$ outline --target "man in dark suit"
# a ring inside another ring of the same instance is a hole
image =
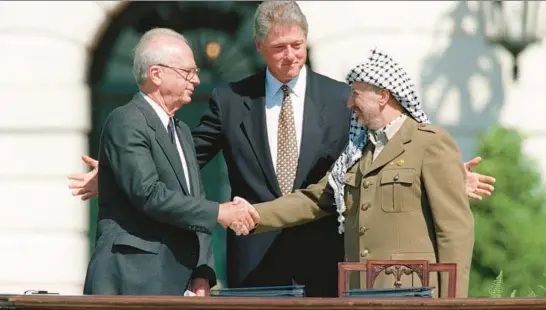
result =
[[[232,197],[241,196],[253,203],[269,201],[319,180],[340,153],[347,140],[346,135],[349,129],[350,113],[345,106],[350,89],[347,85],[311,71],[305,66],[307,55],[307,21],[296,2],[265,1],[258,7],[255,17],[255,36],[256,46],[267,62],[267,69],[242,80],[219,87],[213,91],[209,109],[193,133],[198,161],[202,167],[222,149],[227,165]],[[312,224],[254,236],[237,236],[229,229],[227,235],[227,278],[229,287],[245,287],[305,284],[307,296],[336,296],[337,262],[343,261],[343,237],[337,234],[335,216]]]
[[[305,65],[307,57],[307,20],[295,1],[264,1],[257,9],[254,26],[256,47],[266,61],[267,69],[242,80],[219,87],[213,91],[209,109],[202,118],[197,128],[192,132],[199,164],[203,168],[218,152],[222,150],[227,164],[232,197],[241,196],[253,204],[270,201],[292,191],[318,182],[338,157],[348,140],[350,112],[345,106],[350,94],[350,86],[309,70]],[[344,260],[343,236],[338,234],[336,216],[331,216],[311,223],[278,231],[250,236],[237,236],[228,230],[227,239],[227,274],[229,287],[269,286],[301,284],[306,285],[306,295],[316,297],[337,297],[337,263]],[[71,184],[75,194],[87,199],[97,194],[93,182],[97,169],[87,174],[72,176],[78,182]],[[467,176],[467,183],[473,186],[466,191],[487,196],[492,189],[486,177],[472,173]],[[87,158],[89,165],[97,165],[91,159]]]
[[[209,110],[193,133],[199,164],[203,166],[222,150],[227,164],[232,197],[239,196],[256,203],[272,200],[287,192],[281,190],[271,153],[267,128],[274,119],[269,118],[266,112],[266,71],[217,89],[213,93]],[[279,285],[290,285],[294,282],[306,285],[307,296],[331,296],[335,294],[337,272],[336,263],[343,260],[343,237],[337,233],[335,216],[317,222],[276,232],[244,237],[237,236],[229,229],[227,233],[227,274],[229,287],[245,287]],[[306,69],[308,74],[305,78],[306,90],[300,93],[305,112],[302,121],[300,155],[288,158],[298,167],[294,171],[295,178],[288,191],[299,188],[304,188],[324,174],[339,154],[347,140],[342,134],[347,132],[350,116],[343,103],[347,100],[347,86]],[[277,153],[282,152],[282,148],[277,146]]]
[[[153,29],[143,35],[135,50],[134,71],[140,91],[131,102],[113,111],[104,125],[99,151],[100,169],[98,184],[101,194],[99,198],[99,210],[96,247],[88,267],[84,290],[84,294],[161,295],[182,295],[187,289],[198,295],[206,295],[210,287],[215,285],[216,281],[213,265],[211,234],[217,222],[229,227],[234,221],[242,221],[254,225],[253,220],[248,212],[229,203],[219,204],[205,199],[191,135],[188,127],[173,117],[176,110],[190,101],[195,86],[199,84],[198,72],[191,49],[181,35],[169,29]]]

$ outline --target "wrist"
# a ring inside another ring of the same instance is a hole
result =
[[[220,223],[225,229],[228,225],[226,223],[227,212],[225,204],[219,204],[218,207],[218,211],[217,222]]]

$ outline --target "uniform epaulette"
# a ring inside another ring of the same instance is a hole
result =
[[[418,123],[418,130],[434,133],[437,133],[437,128],[435,126],[428,124],[424,123],[420,123],[419,125]]]

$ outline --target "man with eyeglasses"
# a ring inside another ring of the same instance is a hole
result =
[[[159,28],[146,32],[135,48],[134,73],[140,90],[129,103],[114,110],[105,122],[99,149],[100,171],[98,184],[101,194],[98,199],[99,209],[95,249],[88,266],[83,294],[116,295],[181,295],[188,291],[199,296],[205,296],[216,282],[213,262],[211,235],[217,222],[227,227],[235,223],[253,226],[258,222],[253,208],[239,207],[231,202],[222,204],[206,200],[200,177],[194,146],[188,126],[174,117],[175,113],[181,106],[190,102],[194,89],[200,82],[192,51],[183,36],[171,30]]]
[[[189,81],[193,80],[195,76],[196,77],[198,78],[200,70],[198,67],[186,69],[187,68],[179,68],[166,65],[162,64],[156,64],[161,67],[173,69],[185,79]],[[180,71],[185,72],[185,77],[184,75],[180,73]]]
[[[342,152],[347,142],[351,115],[346,105],[350,92],[350,86],[317,73],[306,67],[308,26],[306,18],[295,1],[263,1],[255,13],[254,27],[256,47],[267,63],[267,68],[244,79],[216,88],[213,92],[209,107],[196,129],[192,131],[199,165],[204,166],[222,150],[227,165],[232,197],[240,196],[252,203],[266,202],[319,181]],[[337,233],[337,220],[334,215],[312,223],[257,235],[238,236],[229,230],[227,236],[227,281],[229,287],[281,286],[295,283],[306,285],[306,297],[332,297],[337,295],[337,263],[344,260],[343,236]],[[475,199],[490,195],[494,179],[469,171],[480,162],[478,157],[466,164],[466,183],[468,196]],[[97,186],[94,184],[98,170],[96,161],[84,155],[83,160],[95,169],[89,173],[71,176],[73,193],[86,200],[98,194]]]

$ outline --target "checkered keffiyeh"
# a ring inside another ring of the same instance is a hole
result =
[[[423,110],[419,100],[414,89],[414,85],[404,70],[387,54],[377,49],[373,49],[366,62],[351,69],[346,79],[349,85],[355,82],[364,82],[389,91],[412,117],[419,123],[428,123],[429,121]],[[344,198],[344,180],[347,170],[352,166],[361,158],[363,150],[368,141],[368,128],[359,124],[354,111],[351,120],[349,136],[349,142],[344,151],[337,159],[328,177],[328,181],[334,192],[339,224],[338,231],[341,235],[344,231],[344,213],[346,209]]]

